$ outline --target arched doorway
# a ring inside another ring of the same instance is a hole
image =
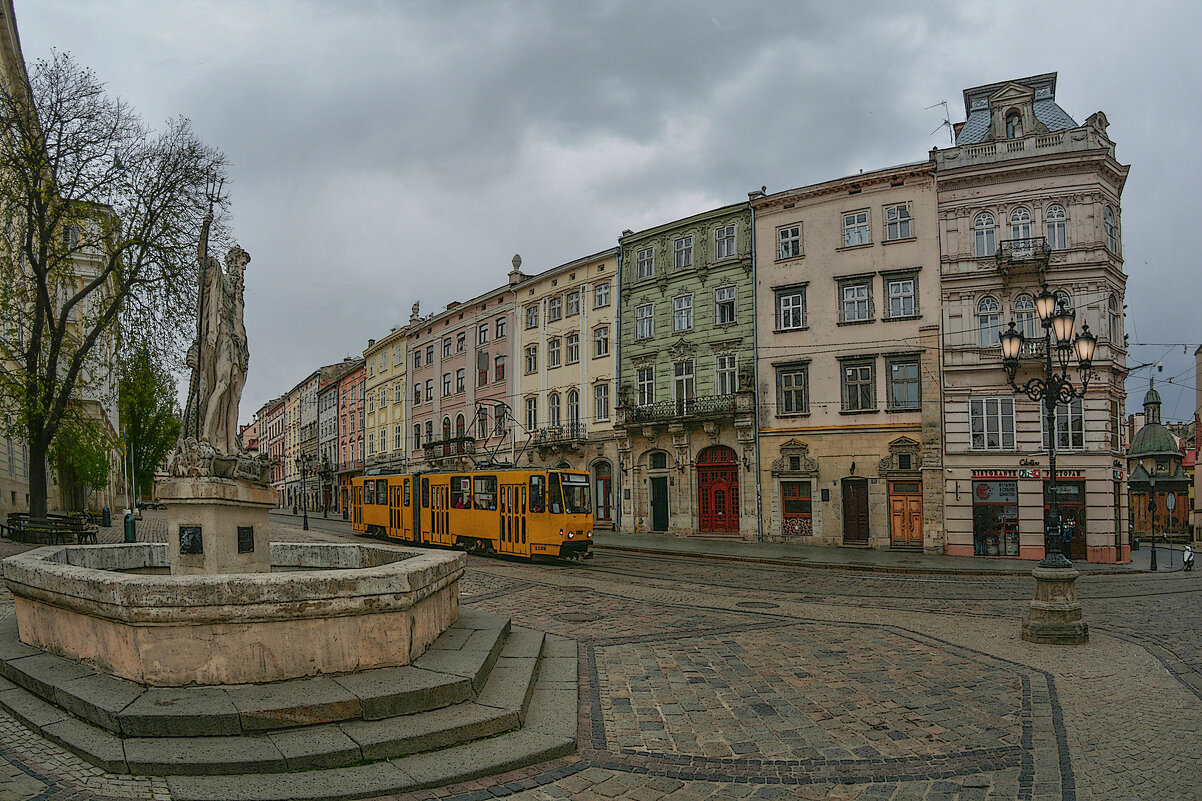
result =
[[[612,525],[613,515],[612,464],[607,460],[599,460],[594,463],[592,471],[594,483],[594,520],[596,524]]]
[[[669,527],[669,493],[668,454],[663,451],[653,451],[648,456],[648,468],[650,519],[650,530],[654,532],[666,532]]]
[[[734,450],[726,446],[715,445],[706,448],[699,454],[696,461],[699,505],[699,530],[703,533],[737,533],[739,529],[738,461]]]

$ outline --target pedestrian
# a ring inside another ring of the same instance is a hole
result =
[[[1191,545],[1186,545],[1183,558],[1183,566],[1185,571],[1192,571],[1194,566],[1194,553]]]

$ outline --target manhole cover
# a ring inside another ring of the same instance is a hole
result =
[[[596,620],[600,616],[590,613],[581,612],[577,613],[564,613],[559,616],[560,619],[567,622],[580,623],[590,622]]]
[[[778,604],[770,602],[754,601],[743,601],[741,602],[737,602],[736,606],[749,609],[772,609],[779,608]]]

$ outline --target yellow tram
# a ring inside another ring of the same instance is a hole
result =
[[[593,533],[588,472],[567,470],[504,468],[455,472],[411,473],[356,477],[352,482],[352,527],[355,532],[425,545],[459,547],[475,552],[526,557],[590,558]]]

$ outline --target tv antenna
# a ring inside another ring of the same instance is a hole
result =
[[[936,128],[932,130],[930,135],[934,134],[941,129],[946,129],[949,135],[949,144],[955,145],[954,127],[950,119],[947,101],[945,100],[924,108],[927,110],[942,106],[944,119]]]

